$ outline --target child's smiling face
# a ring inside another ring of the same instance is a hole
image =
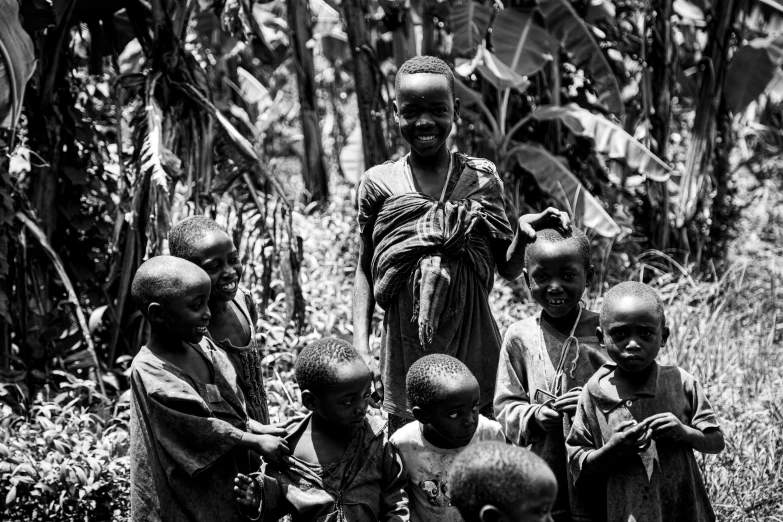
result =
[[[416,73],[405,76],[401,79],[394,108],[402,136],[410,145],[413,153],[423,157],[431,157],[437,154],[445,144],[454,123],[459,117],[459,100],[454,98],[449,87],[448,81],[443,75],[431,73]]]
[[[585,261],[576,245],[570,241],[544,242],[534,242],[530,247],[529,260],[526,270],[527,278],[533,298],[551,318],[560,318],[565,316],[577,306],[586,288],[592,279],[593,270],[585,268]]]
[[[633,296],[624,296],[612,302],[605,302],[604,306],[610,306],[604,312],[606,319],[602,321],[597,333],[599,339],[606,348],[609,355],[619,368],[629,375],[642,372],[650,366],[656,358],[662,346],[668,338],[669,331],[661,317],[650,303],[640,298]]]
[[[208,301],[210,294],[210,281],[203,271],[194,266],[193,270],[178,275],[174,292],[164,301],[157,303],[160,308],[160,312],[151,315],[151,320],[162,324],[165,329],[184,341],[192,343],[199,343],[207,332],[207,327],[211,318],[208,306]]]
[[[304,405],[329,424],[339,429],[346,430],[351,434],[356,433],[363,423],[369,406],[369,402],[372,389],[372,375],[366,364],[360,358],[349,362],[341,363],[334,369],[336,382],[325,389],[307,393],[308,397],[303,396]]]
[[[243,272],[243,268],[237,251],[230,236],[223,231],[209,230],[201,237],[194,246],[194,255],[192,261],[204,270],[209,277],[212,285],[212,291],[210,299],[217,301],[230,301],[234,299]]]
[[[465,446],[469,444],[475,433],[478,426],[480,401],[480,389],[477,381],[473,376],[465,375],[444,384],[444,388],[438,392],[441,398],[437,402],[426,407],[414,407],[413,414],[422,424],[425,438],[435,446],[443,448],[455,448]]]

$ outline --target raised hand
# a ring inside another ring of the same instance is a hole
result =
[[[688,429],[672,412],[666,412],[651,416],[644,421],[651,433],[653,439],[665,439],[677,441],[684,441],[688,434]]]
[[[240,473],[235,479],[235,484],[234,488],[235,498],[240,507],[240,511],[247,516],[254,516],[260,511],[261,505],[261,499],[256,482],[250,477]]]
[[[544,405],[536,411],[534,418],[536,422],[542,429],[548,433],[558,432],[563,430],[562,414],[548,406]]]
[[[532,241],[536,236],[536,231],[548,228],[568,229],[570,225],[570,218],[567,213],[549,206],[545,211],[535,214],[525,214],[519,218],[520,233],[526,236]]]

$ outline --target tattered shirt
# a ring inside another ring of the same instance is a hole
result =
[[[585,385],[595,372],[610,359],[606,351],[600,344],[596,336],[577,337],[568,342],[568,336],[561,334],[546,322],[542,320],[540,312],[533,316],[513,324],[506,333],[500,356],[494,402],[495,415],[506,437],[515,445],[528,447],[535,453],[543,458],[554,472],[558,482],[558,495],[552,510],[554,515],[571,512],[578,502],[568,468],[565,440],[571,428],[571,418],[563,416],[563,432],[547,433],[535,423],[535,415],[543,405],[535,399],[537,388],[558,395]],[[564,369],[558,380],[556,369],[562,357]]]
[[[492,162],[455,153],[452,157],[452,168],[441,202],[419,192],[407,165],[408,157],[372,168],[364,174],[359,190],[359,223],[362,233],[371,234],[374,248],[372,275],[374,297],[385,312],[381,347],[380,370],[385,389],[383,406],[390,413],[411,419],[405,392],[405,378],[410,365],[428,353],[443,353],[453,356],[466,364],[479,381],[482,405],[492,402],[501,337],[487,301],[493,284],[495,264],[490,241],[496,238],[510,242],[513,234],[505,212],[503,185]]]
[[[386,436],[385,423],[376,417],[367,417],[362,426],[349,444],[341,461],[324,466],[291,456],[287,458],[288,464],[273,465],[268,463],[262,471],[252,474],[257,481],[263,481],[263,500],[259,519],[269,522],[290,514],[292,522],[407,522],[409,518],[408,496],[405,490],[406,482],[401,458]],[[312,414],[291,428],[286,438],[293,451],[293,441],[297,440],[306,429],[312,418]]]
[[[238,472],[249,473],[248,452],[235,447],[246,428],[247,418],[242,397],[232,365],[221,351],[205,339],[200,346],[192,345],[204,358],[212,373],[212,383],[199,382],[173,364],[157,356],[144,346],[135,357],[131,369],[130,459],[131,520],[142,522],[202,521],[206,522],[247,520],[239,512],[233,491],[233,482]]]
[[[594,491],[593,501],[586,506],[586,513],[574,517],[574,521],[641,522],[713,522],[715,518],[692,448],[680,442],[665,440],[653,440],[648,449],[636,455],[619,457],[593,473],[586,473],[583,467],[588,455],[604,446],[610,439],[616,426],[624,421],[633,420],[639,422],[658,413],[671,412],[684,424],[701,431],[720,429],[714,412],[697,380],[686,371],[674,366],[660,366],[655,363],[649,378],[632,397],[622,401],[607,395],[599,383],[617,367],[610,363],[601,368],[584,388],[567,444],[570,466],[578,489],[589,488]]]

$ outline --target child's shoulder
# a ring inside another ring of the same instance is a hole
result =
[[[365,171],[362,177],[362,183],[369,181],[377,181],[386,178],[395,173],[396,164],[403,160],[399,159],[397,160],[389,160],[381,164],[376,165]]]
[[[480,413],[477,432],[480,437],[476,438],[480,441],[501,441],[505,442],[506,438],[503,432],[501,425],[495,420],[490,419],[481,414]]]
[[[505,336],[507,340],[511,340],[520,341],[526,344],[534,339],[538,341],[541,328],[540,323],[540,312],[537,313],[524,319],[514,322],[508,329]]]
[[[695,376],[679,366],[669,365],[658,365],[658,383],[669,387],[680,386],[684,389],[691,389],[698,381]]]
[[[413,445],[421,445],[422,442],[420,422],[414,420],[396,430],[389,438],[390,442],[398,448]]]
[[[462,156],[464,160],[466,166],[472,169],[486,174],[495,175],[497,174],[497,170],[495,164],[491,161],[484,158],[477,157],[473,157],[463,154]]]

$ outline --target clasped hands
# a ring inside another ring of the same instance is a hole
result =
[[[633,420],[624,421],[615,426],[612,436],[606,445],[607,449],[622,455],[644,452],[650,445],[652,440],[685,441],[689,429],[672,412],[665,412],[651,416],[638,423]]]

